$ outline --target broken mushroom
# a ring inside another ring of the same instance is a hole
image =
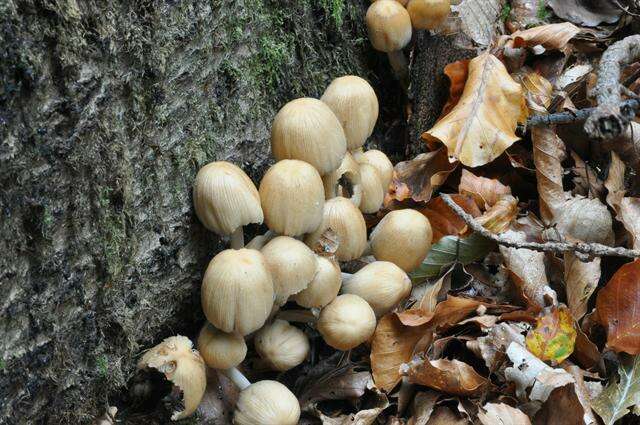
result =
[[[362,152],[357,155],[353,154],[355,159],[359,164],[368,164],[376,168],[380,176],[383,187],[383,191],[386,193],[391,182],[394,168],[393,165],[386,154],[378,150],[367,150],[366,152]]]
[[[264,380],[255,383],[242,390],[239,396],[237,403],[233,421],[235,425],[264,425],[268,424],[287,425],[297,425],[300,415],[300,406],[298,401],[294,394],[285,386],[277,381],[268,380]]]
[[[255,349],[260,356],[272,369],[283,372],[293,368],[303,362],[308,355],[310,347],[308,338],[303,331],[291,325],[285,320],[276,319],[271,323],[263,327],[255,336]]]
[[[340,289],[342,282],[341,270],[336,262],[332,259],[318,255],[317,260],[317,270],[313,279],[309,284],[307,288],[292,297],[295,302],[302,307],[311,308],[322,308],[336,298]]]
[[[406,6],[406,10],[408,11],[413,27],[418,30],[432,30],[440,26],[446,19],[450,12],[450,0],[410,0]]]
[[[337,196],[341,196],[350,199],[355,206],[359,208],[362,197],[362,189],[361,182],[360,167],[351,154],[347,152],[344,157],[339,168],[332,172],[322,176],[326,199],[330,199]]]
[[[337,297],[321,311],[317,326],[318,330],[327,344],[334,348],[345,351],[354,348],[367,340],[372,336],[376,326],[376,319],[374,311],[368,303],[359,296],[351,294],[345,294]]]
[[[376,168],[368,164],[364,163],[360,165],[360,171],[362,190],[362,197],[359,208],[363,213],[370,214],[376,213],[381,207],[383,203],[385,193],[380,176]]]

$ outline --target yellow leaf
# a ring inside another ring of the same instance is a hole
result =
[[[501,154],[518,139],[515,132],[521,110],[523,95],[522,87],[511,78],[504,65],[493,55],[486,53],[471,60],[469,67],[469,75],[461,98],[452,111],[436,123],[434,127],[423,134],[422,138],[428,141],[438,140],[445,144],[451,161],[458,159],[462,164],[472,167],[480,166],[492,161]]]
[[[574,349],[577,334],[573,323],[574,321],[570,311],[565,307],[554,307],[545,309],[537,319],[536,327],[527,334],[526,339],[526,345],[530,352],[542,360],[555,362],[557,364],[561,362],[571,355]]]

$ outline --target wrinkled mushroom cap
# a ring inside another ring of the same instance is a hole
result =
[[[263,247],[261,251],[264,256],[273,280],[276,297],[276,304],[283,305],[287,300],[290,295],[298,293],[307,287],[316,274],[317,266],[317,261],[316,256],[310,248],[302,242],[293,238],[285,236],[279,236],[270,241]]]
[[[306,308],[323,307],[332,301],[338,295],[342,282],[342,278],[341,271],[338,265],[334,260],[321,256],[317,256],[317,262],[318,266],[316,274],[306,289],[293,296],[293,300],[299,305]]]
[[[366,22],[370,41],[376,50],[387,53],[401,50],[410,42],[412,34],[412,28],[409,14],[405,8],[395,0],[378,0],[369,6],[366,16]]]
[[[384,192],[386,193],[393,177],[393,165],[386,154],[378,150],[369,150],[359,155],[355,158],[358,163],[361,164],[365,163],[371,165],[376,168],[380,176]]]
[[[265,322],[271,311],[274,298],[273,282],[263,255],[257,250],[246,249],[234,250],[230,249],[221,252],[212,259],[204,275],[201,294],[203,311],[209,322],[222,331],[228,333],[236,332],[242,335],[246,335],[260,328]]]
[[[237,366],[246,358],[247,346],[243,337],[237,334],[225,333],[217,329],[207,322],[200,331],[197,342],[198,350],[209,368],[218,369],[228,369]]]
[[[360,167],[351,154],[347,152],[344,157],[339,168],[332,172],[322,176],[326,199],[330,199],[337,196],[341,196],[350,199],[356,207],[360,206],[362,196],[362,191],[360,171]]]
[[[179,388],[183,393],[184,410],[180,412],[174,412],[171,417],[173,421],[188,417],[194,413],[203,397],[206,387],[206,366],[198,351],[194,350],[192,342],[186,337],[178,335],[168,338],[145,353],[137,364],[139,369],[153,368],[164,374],[166,378]]]
[[[339,243],[338,248],[335,254],[336,258],[341,261],[348,261],[356,259],[360,257],[366,248],[367,244],[366,225],[361,211],[348,199],[341,197],[336,197],[325,202],[322,221],[319,227],[312,233],[308,235],[305,241],[309,246],[314,246],[318,240],[326,230],[330,228],[336,233]]]
[[[377,261],[368,264],[343,282],[342,293],[357,295],[366,301],[372,308],[377,316],[379,317],[385,314],[395,307],[400,301],[408,296],[411,290],[411,280],[404,271],[394,264],[386,261]]]
[[[361,147],[372,133],[378,117],[379,109],[378,100],[374,90],[367,81],[357,76],[348,75],[334,79],[321,97],[321,101],[329,106],[341,123],[347,140],[347,149],[352,150]]]
[[[239,227],[252,223],[263,223],[263,213],[261,208],[259,194],[253,182],[239,167],[227,162],[220,161],[210,163],[201,168],[197,174],[193,189],[193,198],[195,210],[200,221],[209,229],[220,235],[230,235]]]
[[[348,350],[354,348],[367,340],[373,335],[376,325],[376,319],[374,311],[368,303],[359,296],[351,294],[345,294],[337,297],[321,311],[317,326],[318,330],[327,344],[339,350]]]
[[[331,172],[338,167],[346,151],[346,138],[339,120],[327,105],[318,99],[310,98],[301,98],[289,102],[281,108],[274,119],[271,134],[271,146],[273,155],[277,160],[294,159],[305,161],[315,167],[321,175]]]
[[[261,181],[259,191],[266,223],[269,228],[277,233],[289,236],[297,236],[314,231],[319,225],[322,219],[324,200],[324,189],[322,180],[316,169],[305,162],[296,160],[282,160],[273,165],[267,172]]]
[[[239,425],[265,425],[269,424],[286,425],[297,425],[300,415],[300,408],[298,400],[290,390],[285,386],[277,381],[264,380],[252,384],[241,392],[236,406],[236,410],[234,414],[234,424]]]
[[[272,323],[265,326],[255,335],[255,349],[262,359],[264,359],[271,368],[278,371],[286,371],[300,364],[306,359],[310,348],[308,339],[304,332],[297,328],[291,325],[285,320],[276,319]]]
[[[384,199],[384,191],[380,175],[374,166],[364,163],[360,165],[360,170],[362,190],[362,199],[359,208],[363,213],[372,214],[377,212],[382,206]]]
[[[418,268],[426,256],[431,246],[432,238],[432,230],[428,219],[418,211],[409,209],[391,211],[380,221],[370,236],[372,253],[376,259],[392,262],[405,271],[410,272]]]
[[[450,0],[410,0],[406,6],[406,8],[409,14],[413,28],[420,30],[428,29],[432,30],[440,26],[446,19],[450,12]]]

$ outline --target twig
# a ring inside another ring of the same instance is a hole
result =
[[[541,126],[547,126],[580,122],[587,120],[598,108],[592,107],[594,108],[586,108],[575,111],[569,111],[556,113],[545,115],[535,115],[528,119],[526,124],[528,127]],[[636,99],[631,99],[623,102],[619,105],[619,110],[631,110],[634,112],[640,109],[640,100]]]
[[[611,247],[597,243],[580,243],[548,242],[542,243],[510,240],[495,234],[486,229],[469,214],[464,211],[448,194],[440,194],[442,200],[473,230],[483,236],[503,246],[528,249],[536,251],[561,253],[570,252],[574,252],[591,257],[610,256],[636,258],[640,256],[640,250],[632,250],[621,247]]]

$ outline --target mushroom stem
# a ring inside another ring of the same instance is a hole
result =
[[[234,367],[226,370],[222,370],[220,371],[226,375],[241,391],[251,385],[250,381],[236,368]]]
[[[245,247],[249,249],[261,250],[263,246],[278,235],[274,232],[272,230],[268,230],[268,231],[261,235],[255,236]]]
[[[242,226],[240,226],[232,233],[231,238],[231,248],[234,249],[242,249],[244,246],[244,235]]]
[[[341,272],[341,274],[343,281],[346,280],[350,279],[353,275],[354,274],[349,273]]]
[[[409,82],[409,76],[408,63],[403,51],[402,50],[398,50],[387,53],[390,64],[396,76],[405,90],[409,89],[408,88]]]

